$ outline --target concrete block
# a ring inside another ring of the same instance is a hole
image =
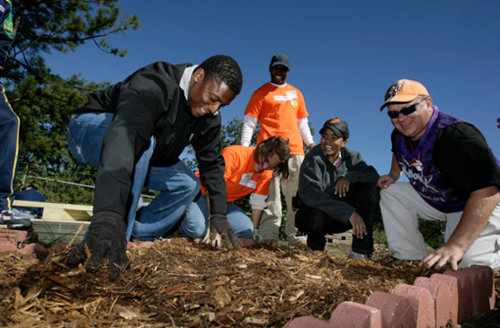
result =
[[[438,280],[423,277],[419,277],[414,281],[414,286],[422,287],[428,290],[433,298],[434,302],[435,324],[436,327],[445,327],[451,319],[451,313],[453,312],[453,308],[450,308],[452,305],[450,301],[451,299],[451,292],[447,284]]]
[[[382,315],[379,309],[366,305],[348,301],[338,305],[332,314],[330,320],[330,328],[344,328],[348,327],[365,328],[382,328]]]
[[[407,327],[416,327],[420,328],[435,327],[434,301],[430,292],[426,289],[421,287],[404,284],[399,284],[393,290],[392,294],[404,297],[408,299],[411,305],[409,308],[414,320],[414,324]]]
[[[444,272],[444,275],[452,276],[457,278],[458,286],[458,297],[459,301],[458,314],[458,324],[468,319],[472,316],[473,310],[473,299],[474,301],[472,280],[469,274],[463,271],[449,271]]]
[[[494,283],[493,272],[491,268],[487,266],[474,265],[470,267],[462,270],[468,273],[471,277],[473,284],[474,293],[473,310],[473,315],[476,315],[488,312],[490,310],[494,309],[495,305],[495,287]]]
[[[458,321],[459,298],[458,283],[458,278],[449,275],[445,275],[438,273],[436,273],[431,275],[430,279],[439,281],[445,283],[449,289],[450,293],[449,305],[448,303],[447,307],[450,312],[450,320],[457,325]]]
[[[299,317],[292,320],[286,327],[287,328],[328,328],[330,327],[329,323],[309,316],[305,316],[303,317]]]
[[[366,305],[379,309],[381,311],[382,319],[382,327],[392,328],[393,327],[409,327],[414,325],[414,321],[411,309],[408,309],[411,305],[409,300],[404,297],[377,291],[370,296],[366,302]]]

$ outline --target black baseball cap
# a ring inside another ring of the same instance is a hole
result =
[[[270,67],[273,67],[278,65],[282,65],[290,69],[290,61],[287,55],[286,55],[282,53],[277,53],[279,54],[274,55],[271,60]]]
[[[337,117],[326,121],[320,131],[321,135],[325,129],[328,128],[332,130],[335,134],[336,136],[341,137],[346,141],[349,137],[349,131],[348,124],[344,121],[343,121],[339,118]]]

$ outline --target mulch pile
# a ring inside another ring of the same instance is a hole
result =
[[[83,267],[67,266],[65,252],[49,252],[43,260],[12,253],[0,255],[0,326],[13,327],[70,327],[74,328],[93,327],[283,327],[296,317],[307,316],[328,320],[337,305],[345,301],[364,303],[373,291],[391,292],[396,285],[401,283],[412,284],[417,277],[427,277],[435,272],[423,268],[417,264],[394,265],[385,259],[363,262],[334,257],[325,253],[292,249],[280,249],[268,248],[259,245],[235,251],[215,249],[203,244],[194,244],[183,239],[177,239],[170,241],[155,242],[150,248],[136,248],[127,250],[132,270],[116,281],[109,281],[105,267],[94,274],[86,273]],[[500,290],[497,276],[497,297]]]

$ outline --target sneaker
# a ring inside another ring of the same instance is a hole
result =
[[[22,219],[16,216],[13,212],[8,210],[5,210],[0,213],[0,225],[9,229],[16,230],[33,231],[32,224],[32,222],[28,219]]]
[[[305,248],[309,247],[307,245],[307,240],[305,239],[299,239],[296,243],[292,244],[295,247],[301,248]]]
[[[370,257],[367,255],[355,252],[351,250],[350,251],[348,255],[348,259],[362,260],[366,261],[370,260]]]

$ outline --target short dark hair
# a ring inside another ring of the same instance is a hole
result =
[[[197,68],[203,68],[205,75],[205,80],[211,78],[217,83],[224,82],[237,96],[240,92],[242,87],[243,79],[241,70],[237,62],[232,58],[228,56],[224,55],[215,55],[204,60]]]
[[[289,140],[278,136],[273,136],[263,141],[258,145],[254,154],[254,160],[258,162],[260,160],[264,160],[270,162],[270,159],[275,155],[277,156],[280,162],[274,170],[273,175],[279,175],[281,174],[283,178],[287,178],[289,174],[288,167],[288,161],[290,157]]]

